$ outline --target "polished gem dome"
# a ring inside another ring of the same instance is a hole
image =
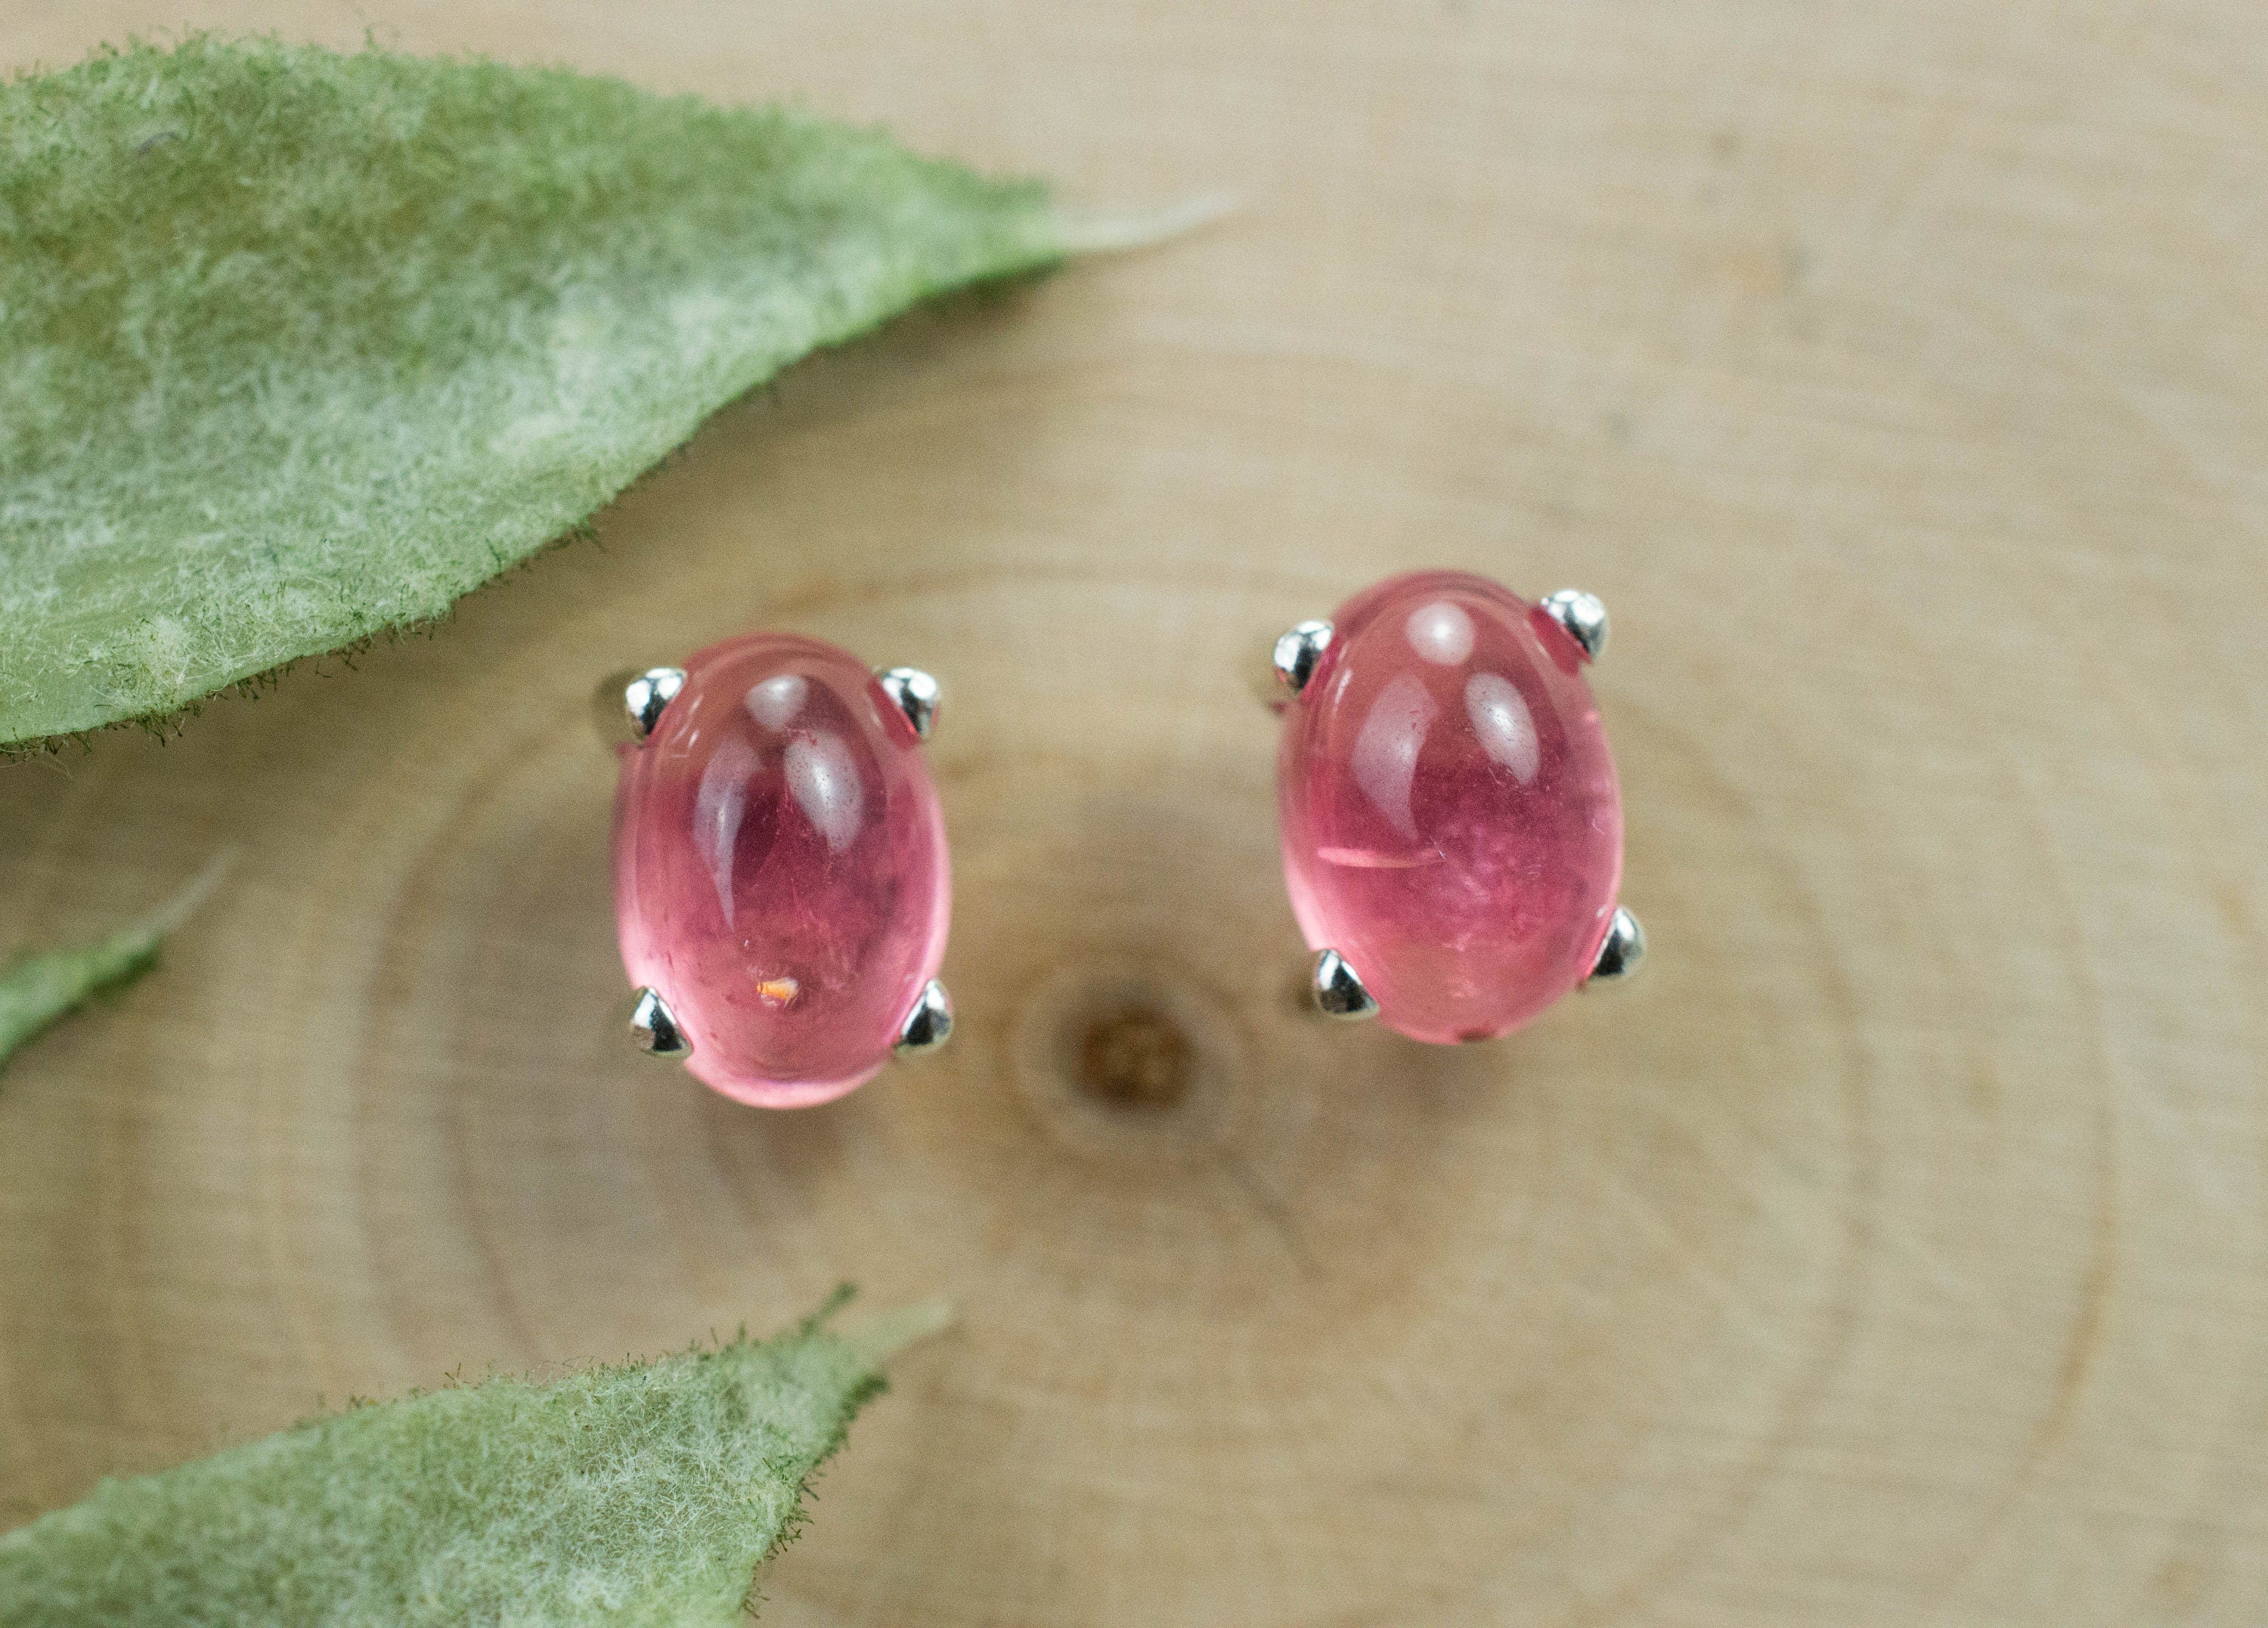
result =
[[[1336,948],[1378,1004],[1381,1020],[1420,1041],[1449,1042],[1491,1038],[1518,1028],[1581,982],[1590,971],[1616,908],[1622,860],[1622,811],[1613,762],[1583,671],[1585,651],[1549,613],[1483,577],[1438,571],[1389,578],[1341,606],[1314,672],[1287,708],[1278,772],[1281,847],[1293,910],[1311,949]]]
[[[943,958],[951,905],[947,852],[940,806],[913,728],[867,667],[840,649],[806,638],[764,633],[713,644],[687,661],[685,683],[644,744],[622,748],[614,827],[615,891],[620,945],[630,982],[659,990],[692,1048],[688,1068],[723,1095],[780,1108],[822,1102],[856,1088],[888,1060],[901,1028]]]

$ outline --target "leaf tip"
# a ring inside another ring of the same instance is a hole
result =
[[[946,1331],[956,1320],[956,1311],[949,1302],[939,1299],[917,1302],[874,1315],[840,1336],[866,1366],[878,1370],[914,1345]]]
[[[1194,195],[1163,206],[1143,210],[1059,209],[1055,216],[1060,246],[1066,254],[1122,253],[1147,247],[1191,233],[1238,210],[1242,201],[1228,192],[1211,192]]]
[[[241,848],[233,844],[220,850],[202,869],[171,898],[155,911],[141,925],[158,938],[168,935],[186,922],[221,884],[241,854]]]

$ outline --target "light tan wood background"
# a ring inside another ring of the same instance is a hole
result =
[[[1048,170],[1096,202],[1235,191],[1243,212],[1183,245],[916,319],[733,410],[578,545],[480,595],[439,633],[210,710],[181,736],[0,770],[0,951],[107,925],[241,844],[235,877],[141,986],[23,1052],[0,1079],[0,1524],[339,1402],[482,1370],[603,1359],[791,1317],[845,1277],[882,1302],[947,1294],[964,1318],[858,1426],[804,1540],[770,1573],[768,1620],[784,1624],[2258,1624],[2268,1612],[2268,14],[2256,4],[1189,0],[288,4],[0,4],[0,62],[22,66],[180,21],[583,64],[727,99],[790,96],[993,166]],[[1237,668],[1256,641],[1386,571],[1439,562],[1604,594],[1616,638],[1596,677],[1630,803],[1629,898],[1653,932],[1646,975],[1492,1049],[1441,1052],[1301,1021],[1285,997],[1299,950],[1273,857],[1271,736]],[[795,627],[943,675],[951,703],[935,752],[956,849],[955,1045],[828,1110],[767,1116],[621,1052],[605,855],[611,767],[585,728],[592,677],[758,624]]]

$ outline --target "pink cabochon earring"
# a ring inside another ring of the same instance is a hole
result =
[[[1485,577],[1432,571],[1389,578],[1348,600],[1329,622],[1301,622],[1278,641],[1273,662],[1286,692],[1278,779],[1281,854],[1295,917],[1315,958],[1313,995],[1324,1012],[1344,1018],[1374,1017],[1420,1042],[1447,1043],[1495,1038],[1521,1027],[1579,985],[1628,975],[1645,952],[1638,920],[1619,905],[1624,827],[1616,769],[1583,670],[1605,646],[1608,617],[1595,596],[1564,590],[1533,605]]]
[[[951,916],[948,854],[941,807],[921,750],[939,704],[936,680],[910,667],[873,671],[841,649],[799,635],[755,633],[706,647],[678,667],[622,675],[600,691],[621,744],[613,836],[614,892],[621,952],[635,995],[630,1030],[643,1051],[674,1060],[726,1097],[780,1109],[822,1103],[854,1089],[895,1056],[934,1050],[951,1033],[951,1003],[938,979]]]

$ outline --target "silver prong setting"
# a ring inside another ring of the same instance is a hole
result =
[[[1609,639],[1609,621],[1606,607],[1598,596],[1580,590],[1563,589],[1546,596],[1540,606],[1573,638],[1587,659],[1595,660],[1602,654]]]
[[[658,726],[665,709],[682,690],[687,678],[684,671],[674,667],[656,667],[633,676],[623,686],[621,693],[629,740],[642,744]]]
[[[1646,952],[1646,938],[1643,928],[1636,915],[1625,907],[1617,906],[1586,984],[1612,982],[1628,979],[1638,971]]]
[[[900,1058],[919,1057],[933,1052],[946,1044],[954,1026],[951,998],[941,982],[932,979],[927,984],[902,1026],[893,1051]]]
[[[1279,636],[1273,649],[1272,664],[1278,680],[1286,693],[1294,696],[1300,694],[1312,679],[1332,638],[1333,627],[1328,620],[1308,620],[1300,622]]]
[[[637,993],[628,1023],[634,1045],[645,1054],[667,1060],[682,1060],[691,1055],[693,1049],[663,996],[651,986],[641,986]]]
[[[1338,1021],[1355,1022],[1375,1017],[1379,1006],[1344,957],[1334,949],[1325,949],[1316,956],[1312,979],[1312,995],[1316,1008],[1325,1016]]]
[[[935,678],[924,671],[911,667],[897,667],[876,671],[876,681],[923,741],[930,739],[941,706],[941,687]]]

